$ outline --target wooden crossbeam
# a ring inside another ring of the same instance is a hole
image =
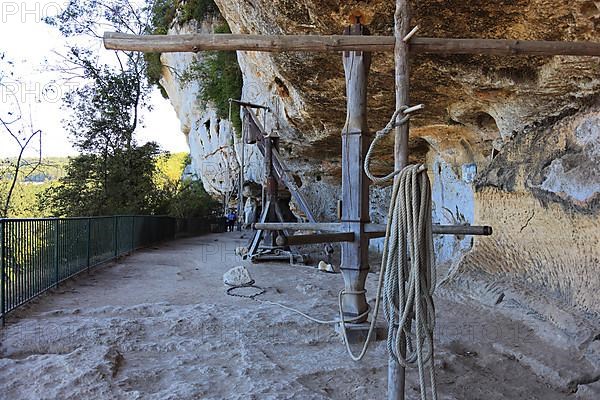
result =
[[[352,232],[340,232],[338,233],[307,234],[302,235],[278,236],[276,242],[280,246],[293,246],[315,244],[345,242],[353,242],[355,239],[355,234]]]
[[[194,52],[212,50],[230,50],[272,52],[300,51],[305,52],[340,52],[347,51],[394,52],[396,40],[393,36],[300,35],[253,35],[231,34],[194,34],[172,35],[136,35],[108,32],[104,34],[104,45],[106,49],[117,50],[152,52]],[[410,53],[456,54],[526,55],[541,56],[563,55],[580,56],[600,56],[600,43],[594,42],[531,41],[519,40],[489,39],[465,39],[413,37],[409,42]]]
[[[283,223],[253,223],[253,229],[262,230],[273,230],[277,231],[286,230],[311,230],[329,232],[344,232],[344,224],[340,223],[305,223],[285,222]],[[444,225],[432,224],[432,234],[451,235],[475,235],[488,236],[492,234],[493,230],[491,226],[454,225]],[[385,236],[386,224],[380,224],[368,223],[364,225],[364,232],[368,234],[371,239]]]

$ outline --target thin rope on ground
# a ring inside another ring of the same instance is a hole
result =
[[[345,323],[351,323],[360,320],[369,314],[370,308],[361,314],[355,317],[347,319],[342,318],[330,320],[322,320],[311,316],[297,309],[275,301],[261,299],[257,297],[267,292],[265,291],[267,290],[253,284],[256,282],[253,280],[250,282],[243,285],[230,286],[225,293],[231,296],[251,299],[258,302],[277,306],[297,314],[315,323],[327,325]],[[251,295],[245,295],[236,293],[233,291],[244,288],[254,288],[260,291]],[[340,304],[343,295],[352,293],[355,294],[365,293],[367,291],[347,292],[343,290],[338,293]]]

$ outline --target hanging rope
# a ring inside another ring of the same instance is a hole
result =
[[[434,368],[434,356],[433,333],[435,325],[435,311],[432,296],[436,284],[433,263],[431,186],[424,165],[411,165],[382,177],[374,176],[370,170],[371,157],[378,142],[391,132],[394,127],[408,122],[409,116],[407,105],[396,110],[387,125],[377,133],[367,152],[364,165],[365,174],[376,184],[386,183],[399,174],[394,184],[387,219],[386,234],[375,310],[365,345],[357,359],[364,357],[377,316],[383,277],[384,301],[384,314],[388,324],[387,348],[391,357],[404,367],[416,364],[418,369],[422,400],[427,400],[425,369],[428,369],[433,400],[437,400],[437,393]],[[406,114],[399,122],[395,120],[401,112]],[[414,333],[410,329],[414,319]]]
[[[433,249],[431,210],[431,192],[429,180],[424,165],[410,165],[403,169],[394,184],[388,217],[383,253],[381,274],[384,274],[384,287],[383,304],[384,314],[388,323],[388,352],[401,366],[406,367],[416,364],[418,369],[422,400],[427,400],[425,370],[428,369],[433,400],[437,400],[437,395],[434,368],[434,355],[433,334],[435,323],[435,311],[432,297],[436,284],[432,253]],[[414,320],[414,335],[410,329]],[[403,347],[407,351],[402,355]]]
[[[386,235],[374,310],[366,340],[359,354],[353,354],[349,345],[344,322],[341,322],[342,332],[348,353],[353,360],[358,361],[364,357],[368,349],[378,316],[380,300],[383,291],[383,311],[388,324],[387,349],[389,353],[401,366],[406,367],[416,364],[418,368],[422,400],[427,400],[425,373],[427,368],[431,387],[432,399],[437,400],[437,394],[434,370],[434,357],[433,334],[435,323],[435,312],[432,296],[436,285],[432,254],[433,244],[431,225],[431,192],[429,179],[424,165],[410,165],[399,172],[399,176],[394,184],[387,219]],[[344,319],[341,299],[339,300],[340,320]],[[414,333],[410,330],[414,320]],[[403,347],[407,351],[402,355]]]

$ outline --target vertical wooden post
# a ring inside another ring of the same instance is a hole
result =
[[[367,311],[368,307],[364,291],[365,283],[369,268],[368,259],[369,238],[364,231],[364,224],[369,222],[369,181],[363,170],[363,165],[369,142],[367,118],[367,87],[371,58],[370,53],[357,51],[343,52],[343,63],[345,72],[347,101],[347,118],[342,134],[342,223],[345,231],[354,233],[354,241],[341,243],[341,269],[344,280],[346,294],[343,299],[343,306],[345,317],[355,317]],[[367,34],[366,29],[358,22],[344,31],[344,35],[358,35]],[[366,316],[358,323],[366,321]]]
[[[268,221],[277,221],[276,208],[278,205],[278,183],[273,171],[273,148],[276,143],[276,139],[269,136],[263,139],[265,144],[265,154],[264,158],[265,162],[265,172],[267,177],[266,182],[266,191],[267,217]],[[275,231],[267,231],[265,234],[264,243],[271,247],[275,247],[277,234]]]
[[[237,210],[238,214],[237,225],[237,230],[241,232],[243,223],[242,220],[242,216],[244,212],[243,195],[242,195],[245,176],[244,172],[245,166],[245,128],[246,124],[242,123],[241,134],[240,164],[239,180],[238,187],[238,205]],[[245,107],[240,107],[240,111],[242,114],[242,119],[244,119],[244,115],[246,111]]]
[[[394,17],[395,21],[395,63],[396,109],[409,103],[409,57],[408,46],[403,39],[409,31],[410,17],[410,13],[408,0],[396,0],[396,8]],[[398,364],[391,356],[388,361],[388,400],[403,400],[405,397],[405,369]],[[409,127],[408,122],[397,127],[395,131],[395,144],[394,148],[395,170],[403,169],[408,163],[408,147]],[[404,116],[399,114],[398,119]]]

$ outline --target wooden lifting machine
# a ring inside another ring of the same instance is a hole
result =
[[[370,137],[367,121],[367,77],[369,72],[371,52],[395,52],[396,110],[409,106],[409,58],[411,53],[456,54],[486,54],[516,56],[548,56],[561,55],[584,56],[600,56],[600,43],[586,42],[527,41],[518,40],[425,38],[413,36],[416,31],[410,27],[410,13],[408,0],[396,0],[394,37],[362,35],[367,32],[359,23],[347,28],[344,35],[244,35],[234,34],[148,35],[142,36],[117,33],[104,33],[104,44],[107,49],[150,52],[195,52],[211,50],[282,52],[290,51],[313,52],[343,52],[347,97],[347,120],[342,132],[342,215],[340,223],[292,223],[288,222],[268,223],[257,223],[255,227],[262,231],[279,231],[307,229],[323,232],[319,234],[285,236],[280,245],[340,242],[342,250],[341,269],[347,294],[343,299],[343,309],[348,317],[363,316],[368,309],[364,288],[368,269],[368,245],[370,239],[385,236],[384,226],[369,223],[369,182],[362,168]],[[388,369],[388,400],[404,399],[405,370],[391,357]],[[408,123],[398,123],[395,130],[395,144],[394,148],[395,170],[403,169],[408,164]],[[491,227],[433,225],[434,234],[491,235]],[[267,141],[271,150],[265,152],[266,157],[273,157],[273,142]],[[404,116],[398,115],[399,122]]]
[[[264,159],[265,180],[263,183],[266,190],[261,214],[259,218],[259,223],[286,223],[295,219],[288,206],[282,205],[288,201],[279,198],[279,187],[286,187],[297,204],[309,222],[316,222],[307,202],[299,190],[283,159],[279,154],[279,145],[280,137],[276,131],[267,132],[252,109],[262,109],[270,112],[270,107],[231,99],[230,101],[238,103],[241,107],[242,113],[242,143],[247,144],[255,144],[258,148]],[[257,229],[244,256],[254,262],[261,260],[289,259],[292,264],[304,262],[306,257],[292,250],[285,237],[290,234],[287,229],[275,230],[269,230]],[[244,182],[243,159],[242,153],[242,165],[240,173],[240,182]],[[238,193],[242,193],[242,185]]]

